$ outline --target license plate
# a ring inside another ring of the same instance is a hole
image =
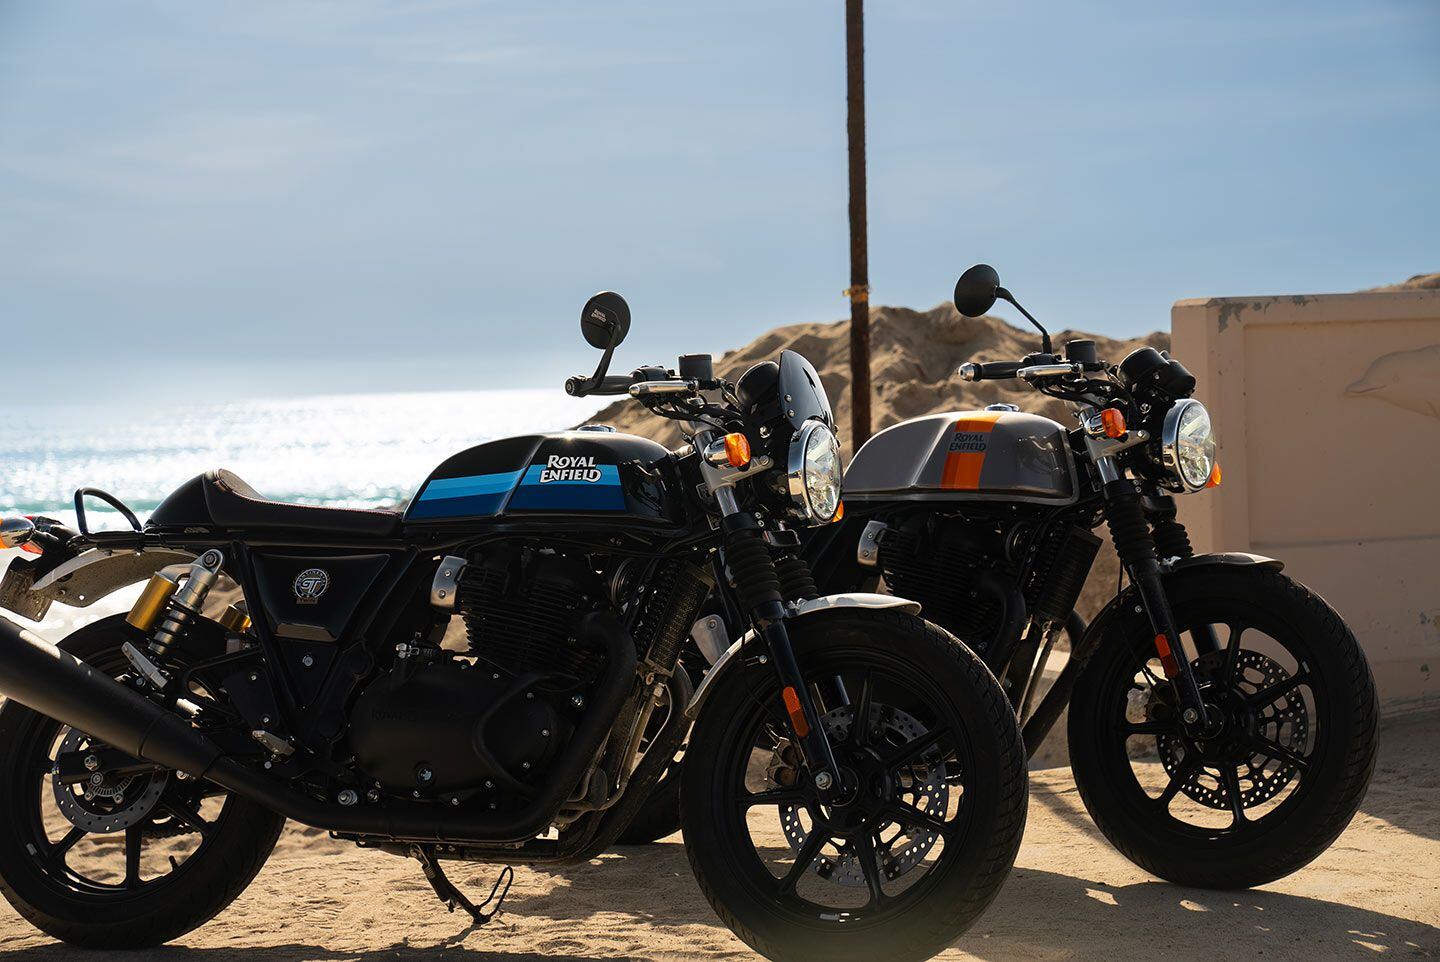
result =
[[[42,620],[48,612],[53,599],[32,590],[35,577],[34,572],[24,565],[13,561],[0,581],[0,605],[25,619],[36,621]]]

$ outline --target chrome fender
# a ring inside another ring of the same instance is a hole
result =
[[[785,604],[788,621],[820,612],[842,608],[898,609],[917,615],[922,608],[918,602],[889,595],[856,592],[835,594]],[[687,705],[686,715],[693,720],[716,679],[734,663],[743,649],[758,637],[752,628],[730,645],[709,670]]]

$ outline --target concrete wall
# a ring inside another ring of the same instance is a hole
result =
[[[1173,352],[1200,378],[1196,396],[1208,405],[1217,426],[1224,483],[1218,489],[1178,499],[1198,550],[1247,550],[1284,559],[1288,572],[1319,592],[1346,618],[1367,652],[1387,712],[1440,704],[1440,400],[1440,290],[1387,293],[1186,300],[1173,306]]]

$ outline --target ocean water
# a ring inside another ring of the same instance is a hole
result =
[[[433,468],[454,453],[490,439],[566,428],[585,421],[600,407],[595,401],[572,399],[556,389],[355,394],[253,400],[199,405],[187,399],[169,403],[0,406],[0,514],[44,514],[74,524],[73,493],[80,486],[98,487],[120,498],[143,520],[176,486],[210,468],[228,467],[268,498],[320,505],[387,508],[408,500]],[[135,585],[82,610],[55,604],[44,622],[31,626],[53,640],[96,618],[128,608],[140,588]],[[121,517],[93,499],[86,506],[91,529],[127,526]],[[18,552],[2,551],[0,568]]]
[[[73,492],[80,486],[99,487],[120,498],[143,519],[177,486],[203,471],[218,467],[230,468],[268,498],[314,504],[359,507],[391,507],[410,497],[432,468],[452,454],[483,441],[525,433],[563,429],[585,420],[599,408],[594,401],[571,399],[556,389],[355,394],[257,400],[217,404],[72,405],[0,407],[0,513],[44,514],[73,521]],[[116,514],[91,501],[97,522],[123,523]]]

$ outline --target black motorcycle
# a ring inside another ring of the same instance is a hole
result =
[[[1363,797],[1374,766],[1378,711],[1373,679],[1362,651],[1341,617],[1313,592],[1281,572],[1282,562],[1248,553],[1194,554],[1173,499],[1221,483],[1210,416],[1192,395],[1196,380],[1179,362],[1151,348],[1138,349],[1113,368],[1098,357],[1094,341],[1070,341],[1062,357],[1053,353],[1048,332],[1002,287],[994,269],[982,264],[964,273],[954,291],[960,313],[980,317],[1003,297],[1041,331],[1042,350],[1021,360],[965,364],[959,373],[966,380],[1018,379],[1069,404],[1078,425],[1074,429],[1008,405],[914,418],[881,431],[857,452],[845,475],[845,521],[809,533],[805,553],[820,591],[885,588],[922,604],[923,615],[969,644],[995,672],[1022,720],[1024,741],[1033,753],[1067,708],[1070,760],[1082,800],[1099,828],[1123,854],[1148,871],[1177,883],[1226,889],[1258,885],[1289,874],[1321,854],[1347,825]],[[1091,532],[1104,522],[1130,581],[1088,626],[1073,611],[1102,541]],[[633,843],[667,833],[663,798],[657,798],[629,830]],[[1069,657],[1043,697],[1038,697],[1059,634],[1069,637]],[[695,625],[697,648],[712,653],[725,620],[717,614]]]
[[[1016,855],[1026,811],[1025,761],[1016,723],[991,673],[966,649],[893,596],[788,594],[799,527],[829,523],[839,511],[840,470],[832,414],[813,367],[791,351],[731,384],[714,377],[708,355],[609,377],[609,360],[629,329],[629,308],[610,292],[586,303],[581,330],[604,355],[594,375],[566,382],[570,395],[627,394],[657,415],[686,422],[687,443],[674,452],[641,438],[597,430],[512,438],[462,451],[431,473],[403,514],[269,502],[229,471],[208,472],[175,490],[143,525],[114,497],[90,488],[76,493],[77,531],[45,518],[0,524],[0,541],[40,553],[11,565],[0,591],[5,607],[36,619],[55,601],[84,606],[122,585],[150,579],[131,612],[78,629],[56,647],[0,618],[0,890],[24,917],[59,940],[114,949],[164,943],[202,924],[234,900],[263,865],[287,817],[375,850],[416,858],[439,899],[484,924],[500,909],[515,863],[582,863],[613,844],[687,734],[695,763],[685,770],[683,821],[695,876],[722,920],[763,955],[787,959],[929,958],[966,929],[995,896]],[[748,632],[695,691],[676,661],[698,610],[715,593],[746,621]],[[505,863],[491,895],[476,906],[445,878],[444,859]],[[131,520],[132,531],[89,531],[87,499],[105,500]],[[206,596],[223,577],[240,585],[246,603],[217,612]],[[468,631],[465,651],[441,646],[447,623],[458,614]]]

